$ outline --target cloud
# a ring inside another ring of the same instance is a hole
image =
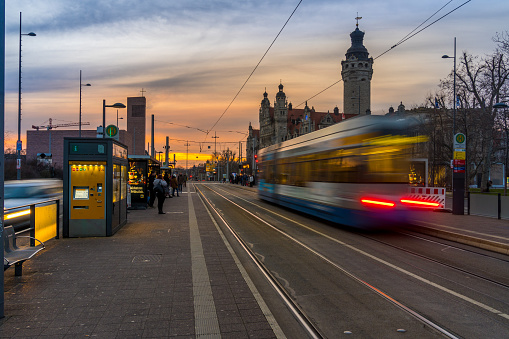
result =
[[[148,1],[122,0],[15,0],[6,3],[6,130],[16,130],[19,32],[19,12],[23,11],[23,32],[37,32],[37,37],[23,37],[23,128],[32,123],[41,123],[48,119],[76,120],[79,101],[79,70],[83,70],[83,82],[93,84],[83,90],[84,120],[96,125],[101,123],[102,99],[110,102],[125,101],[126,97],[139,95],[142,87],[146,92],[149,114],[155,114],[158,119],[180,123],[202,129],[210,128],[227,107],[298,3],[294,0],[250,0],[242,1],[220,0],[152,0]],[[349,34],[355,29],[355,16],[362,16],[359,26],[365,33],[365,45],[373,58],[378,56],[397,42],[443,5],[443,1],[408,2],[403,0],[350,2],[334,0],[304,1],[247,84],[218,125],[217,130],[246,130],[249,123],[258,128],[258,109],[265,87],[272,103],[281,79],[288,97],[295,107],[340,79],[341,63],[350,44]],[[508,4],[493,0],[471,2],[441,21],[375,61],[372,88],[372,112],[382,112],[402,101],[408,107],[423,100],[451,70],[451,63],[439,57],[452,52],[452,42],[455,35],[458,40],[458,51],[466,50],[475,55],[490,53],[495,47],[491,39],[495,32],[505,30]],[[343,87],[340,83],[309,101],[319,111],[331,110],[337,105],[342,111]],[[167,132],[176,137],[203,140],[203,133],[165,126],[160,128],[161,140],[157,139],[156,144],[161,145]],[[220,140],[238,141],[240,134],[224,133]],[[452,1],[441,14],[462,3]]]

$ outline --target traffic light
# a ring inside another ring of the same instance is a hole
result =
[[[254,158],[256,163],[258,163],[258,155],[256,154],[255,153]]]

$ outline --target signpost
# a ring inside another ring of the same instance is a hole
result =
[[[466,158],[466,138],[465,134],[461,133],[457,133],[454,135],[453,146],[453,208],[452,213],[458,215],[464,215],[464,190],[465,180]]]

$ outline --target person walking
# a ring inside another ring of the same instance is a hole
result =
[[[178,182],[175,174],[174,174],[171,179],[170,182],[172,190],[172,196],[175,196],[175,190],[177,193],[177,197],[179,196],[178,191]]]
[[[153,186],[154,186],[153,190],[157,196],[158,204],[158,214],[165,214],[165,212],[163,212],[163,206],[166,194],[165,195],[167,184],[164,180],[162,175],[158,175],[158,176],[154,181]]]

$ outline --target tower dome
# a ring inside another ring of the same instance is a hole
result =
[[[279,90],[277,94],[276,95],[277,100],[279,98],[285,98],[286,96],[284,92],[283,91],[284,86],[283,86],[281,82],[279,86],[278,85]]]
[[[353,55],[357,60],[367,61],[369,53],[366,48],[363,44],[363,40],[365,33],[361,31],[357,26],[355,30],[350,35],[352,44],[345,55],[348,61]]]

